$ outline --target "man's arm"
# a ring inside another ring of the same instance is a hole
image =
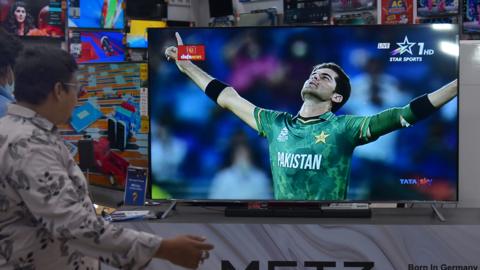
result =
[[[370,117],[366,121],[368,128],[365,132],[360,131],[359,137],[363,143],[374,140],[381,136],[398,129],[409,126],[419,121],[435,112],[439,108],[455,97],[458,92],[456,79],[433,92],[415,99],[408,105],[402,108],[392,108]]]
[[[24,157],[12,162],[13,176],[10,185],[15,189],[30,213],[37,222],[41,222],[50,235],[58,240],[62,245],[62,251],[65,255],[77,253],[96,258],[113,266],[125,269],[143,269],[153,257],[164,259],[184,267],[197,268],[201,260],[202,250],[210,250],[214,247],[198,236],[178,236],[174,238],[164,239],[152,234],[114,226],[95,214],[88,192],[86,180],[72,158],[65,160],[66,150],[62,150],[64,154],[60,154],[58,143],[48,143],[46,144],[33,146]]]
[[[240,96],[233,87],[226,87],[219,95],[216,101],[220,106],[231,111],[252,128],[258,131],[258,128],[254,116],[254,111],[255,105]],[[165,53],[168,60],[173,59],[176,63],[179,70],[188,76],[201,90],[205,92],[209,83],[215,79],[190,61],[178,60],[177,55],[177,47],[172,46],[166,49]],[[183,41],[177,32],[176,35],[178,45],[183,45]]]
[[[427,95],[429,100],[435,108],[439,108],[452,99],[458,94],[458,83],[457,79],[445,85],[439,89]]]

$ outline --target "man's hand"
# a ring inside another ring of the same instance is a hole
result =
[[[208,251],[213,249],[215,247],[213,245],[205,242],[206,239],[202,237],[190,235],[183,235],[185,236],[180,236],[170,239],[163,239],[159,249],[156,253],[155,257],[167,260],[177,265],[188,268],[194,269],[198,267],[203,261],[209,257]]]
[[[177,66],[181,72],[185,73],[185,70],[187,66],[191,64],[191,61],[185,60],[178,60],[178,48],[175,46],[170,46],[165,50],[165,54],[168,61],[173,60],[174,60]],[[177,46],[183,45],[183,42],[181,37],[177,31],[175,34],[177,41]]]

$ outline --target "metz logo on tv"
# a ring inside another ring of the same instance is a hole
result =
[[[205,46],[203,45],[179,45],[178,48],[178,52],[177,56],[179,60],[201,61],[205,61]]]
[[[433,179],[423,177],[425,178],[401,178],[400,180],[400,184],[403,185],[410,185],[427,186],[431,186],[433,182]]]
[[[414,42],[409,40],[407,35],[401,42],[396,42],[397,48],[390,52],[389,62],[422,62],[424,57],[431,56],[435,54],[434,49],[427,47],[424,42]],[[381,42],[377,44],[377,49],[390,49],[390,43]]]

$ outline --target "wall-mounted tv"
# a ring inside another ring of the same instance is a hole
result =
[[[119,32],[86,30],[69,30],[69,51],[74,56],[78,63],[94,63],[117,62],[121,62],[125,60],[125,49],[123,43],[123,33]]]
[[[124,10],[123,8],[124,0],[68,0],[68,27],[85,28],[95,28],[118,29],[123,29],[125,24],[124,19]]]
[[[160,20],[168,18],[168,5],[167,1],[163,0],[143,0],[139,1],[131,0],[126,2],[126,14],[128,18],[133,19],[156,20]]]
[[[136,20],[130,20],[128,29],[127,34],[127,47],[132,48],[148,48],[148,43],[147,28],[163,28],[167,26],[166,22],[162,21],[137,20]]]
[[[12,0],[4,0],[0,2],[0,24],[4,29],[13,34],[20,36],[38,36],[59,38],[64,37],[65,21],[65,0],[24,0],[20,1]]]
[[[362,0],[350,1],[332,0],[332,11],[337,12],[346,12],[350,11],[367,10],[376,9],[376,0]]]
[[[149,33],[149,102],[151,125],[150,144],[151,194],[152,199],[203,200],[345,201],[454,201],[458,199],[458,102],[456,97],[425,119],[418,122],[398,116],[399,112],[412,112],[410,102],[417,97],[434,91],[458,78],[458,26],[449,24],[434,25],[374,26],[341,26],[218,28],[151,29]],[[207,73],[231,86],[246,100],[259,107],[245,114],[246,119],[254,119],[248,125],[233,113],[211,101],[189,77],[181,72],[175,63],[166,59],[165,48],[177,45],[175,32],[180,34],[185,45],[182,55],[200,53],[203,45],[204,55],[193,63]],[[330,74],[323,69],[314,70],[315,65],[331,62],[338,64],[349,76],[352,90],[348,101],[337,112],[303,117],[297,113],[304,106],[315,109],[319,102],[330,101],[324,95],[307,89],[328,89],[320,79],[337,84],[337,72]],[[383,129],[383,124],[396,125],[392,130]],[[382,136],[375,138],[381,129]]]
[[[457,0],[417,0],[417,14],[419,17],[440,16],[451,15],[459,13],[459,5]]]
[[[463,32],[466,33],[480,33],[480,0],[464,0],[463,3],[463,12],[462,10],[463,18]]]

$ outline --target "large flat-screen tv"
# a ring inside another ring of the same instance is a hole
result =
[[[149,81],[151,198],[156,199],[241,201],[245,200],[286,201],[453,201],[458,200],[458,102],[456,97],[422,121],[406,120],[404,113],[413,113],[410,103],[414,98],[441,88],[458,77],[458,26],[449,24],[442,25],[374,26],[340,26],[220,28],[149,29]],[[254,111],[246,111],[246,119],[253,119],[249,126],[231,112],[212,102],[189,77],[179,71],[175,63],[166,59],[165,48],[176,45],[175,32],[179,33],[185,45],[195,45],[181,49],[183,57],[190,52],[191,59],[205,59],[193,62],[205,72],[231,86],[246,100],[258,107]],[[327,74],[331,69],[318,69],[311,75],[315,65],[330,62],[338,64],[350,78],[351,94],[344,106],[334,113],[310,114],[310,118],[299,116],[298,112],[303,106],[316,112],[319,107],[328,110],[328,105],[320,105],[334,97],[308,93],[307,89],[321,85],[319,78],[333,82],[339,72]],[[376,139],[380,129],[386,134]],[[384,124],[394,128],[389,133]],[[198,55],[204,46],[204,57]]]
[[[469,33],[480,33],[480,0],[464,0],[463,3],[463,9],[462,13],[463,17],[463,32],[468,34]]]
[[[19,36],[35,36],[59,38],[64,37],[66,7],[65,6],[65,0],[24,0],[20,1],[14,0],[2,0],[0,3],[0,24],[6,31]]]

